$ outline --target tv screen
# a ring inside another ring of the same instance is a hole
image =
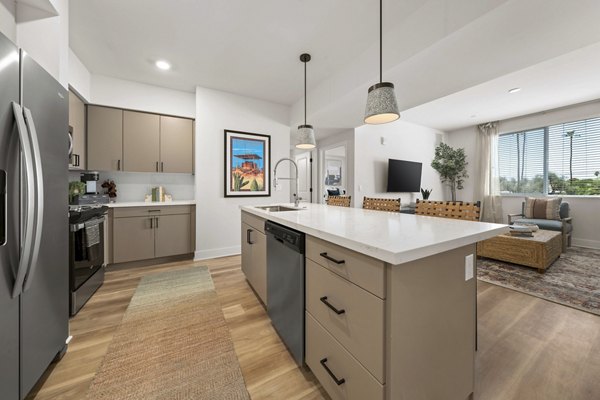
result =
[[[421,183],[422,163],[401,160],[389,159],[388,168],[388,177],[387,192],[419,192],[421,187]]]

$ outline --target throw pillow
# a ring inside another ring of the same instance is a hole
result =
[[[524,210],[525,218],[532,219],[539,219],[560,220],[560,205],[562,201],[562,198],[541,199],[542,198],[527,198],[526,201]]]

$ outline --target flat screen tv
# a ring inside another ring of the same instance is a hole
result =
[[[422,163],[402,160],[389,159],[388,166],[388,175],[387,192],[419,192],[421,187],[421,183]]]

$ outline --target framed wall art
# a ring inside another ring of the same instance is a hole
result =
[[[270,196],[270,157],[271,153],[270,144],[270,136],[266,135],[228,130],[224,130],[224,149],[225,153],[224,158],[225,162],[224,193],[225,197],[262,197]]]

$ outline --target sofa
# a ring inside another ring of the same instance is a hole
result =
[[[508,221],[509,225],[520,222],[523,223],[536,224],[540,229],[562,232],[562,251],[565,252],[567,248],[571,246],[571,237],[573,228],[572,223],[572,219],[569,215],[570,211],[569,204],[565,202],[560,203],[559,214],[560,220],[533,218],[525,218],[525,201],[522,204],[522,209],[520,214],[508,214]]]

